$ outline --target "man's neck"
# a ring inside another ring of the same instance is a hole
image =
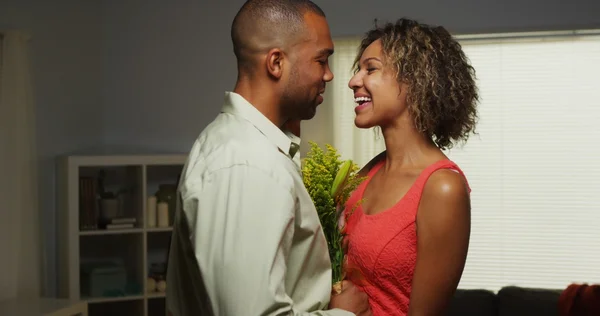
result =
[[[269,86],[259,82],[259,80],[254,81],[248,80],[238,79],[233,91],[241,96],[251,104],[274,124],[281,128],[287,120],[286,118],[282,117],[280,109],[279,103],[277,102],[278,98],[273,88]]]

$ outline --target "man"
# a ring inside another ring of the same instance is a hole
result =
[[[167,272],[167,307],[172,316],[203,315],[327,315],[336,316],[365,315],[370,313],[366,295],[348,282],[342,293],[331,298],[331,267],[325,238],[314,206],[303,184],[298,161],[298,136],[281,131],[285,123],[294,124],[314,117],[326,85],[333,77],[328,65],[328,58],[334,51],[325,14],[309,0],[252,0],[245,3],[234,19],[231,34],[238,65],[238,76],[234,91],[226,93],[221,113],[200,135],[194,144],[183,171],[179,188],[179,203],[174,225]]]

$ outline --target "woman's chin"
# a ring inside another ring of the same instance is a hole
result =
[[[356,117],[354,121],[356,127],[359,128],[364,129],[368,129],[373,127],[377,124],[374,124],[367,119],[362,117],[360,115]]]

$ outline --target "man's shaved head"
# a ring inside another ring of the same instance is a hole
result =
[[[322,10],[310,0],[247,0],[234,18],[231,30],[234,52],[237,58],[238,76],[234,91],[243,97],[280,128],[288,120],[302,120],[311,119],[316,113],[317,106],[322,103],[326,84],[333,79],[327,59],[335,51],[326,17]]]
[[[324,12],[315,4],[309,0],[247,0],[233,20],[231,31],[234,52],[237,58],[239,67],[245,70],[251,69],[254,65],[254,58],[257,54],[264,53],[273,48],[285,49],[289,46],[295,44],[304,32],[305,28],[304,14],[311,13],[324,17]]]

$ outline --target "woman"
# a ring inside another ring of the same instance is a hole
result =
[[[473,70],[459,45],[444,28],[425,25],[405,18],[393,24],[389,23],[368,32],[362,42],[355,63],[355,73],[349,83],[357,102],[355,124],[358,128],[380,127],[385,141],[386,150],[375,158],[361,171],[367,178],[351,195],[345,209],[347,220],[345,245],[347,256],[347,279],[361,286],[369,296],[373,315],[443,315],[459,283],[466,259],[470,233],[470,189],[462,171],[442,151],[460,141],[465,141],[474,129],[477,117],[476,104],[478,97]]]

